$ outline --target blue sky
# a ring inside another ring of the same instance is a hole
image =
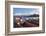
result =
[[[31,14],[38,13],[38,10],[34,8],[13,8],[13,14],[16,15],[28,14]]]

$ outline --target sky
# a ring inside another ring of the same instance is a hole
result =
[[[39,13],[38,9],[32,8],[13,8],[13,15],[28,15],[35,14],[39,14]]]

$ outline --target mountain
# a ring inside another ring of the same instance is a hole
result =
[[[29,15],[29,17],[39,17],[39,15],[37,14],[32,14],[34,15]]]
[[[17,15],[19,17],[23,16],[21,17],[39,17],[39,15],[38,14],[34,14],[32,15],[19,15],[21,16]]]

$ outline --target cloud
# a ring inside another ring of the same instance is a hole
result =
[[[30,13],[18,13],[12,15],[16,16],[27,15],[39,14],[39,10],[37,8],[36,10],[30,11],[28,12]]]

